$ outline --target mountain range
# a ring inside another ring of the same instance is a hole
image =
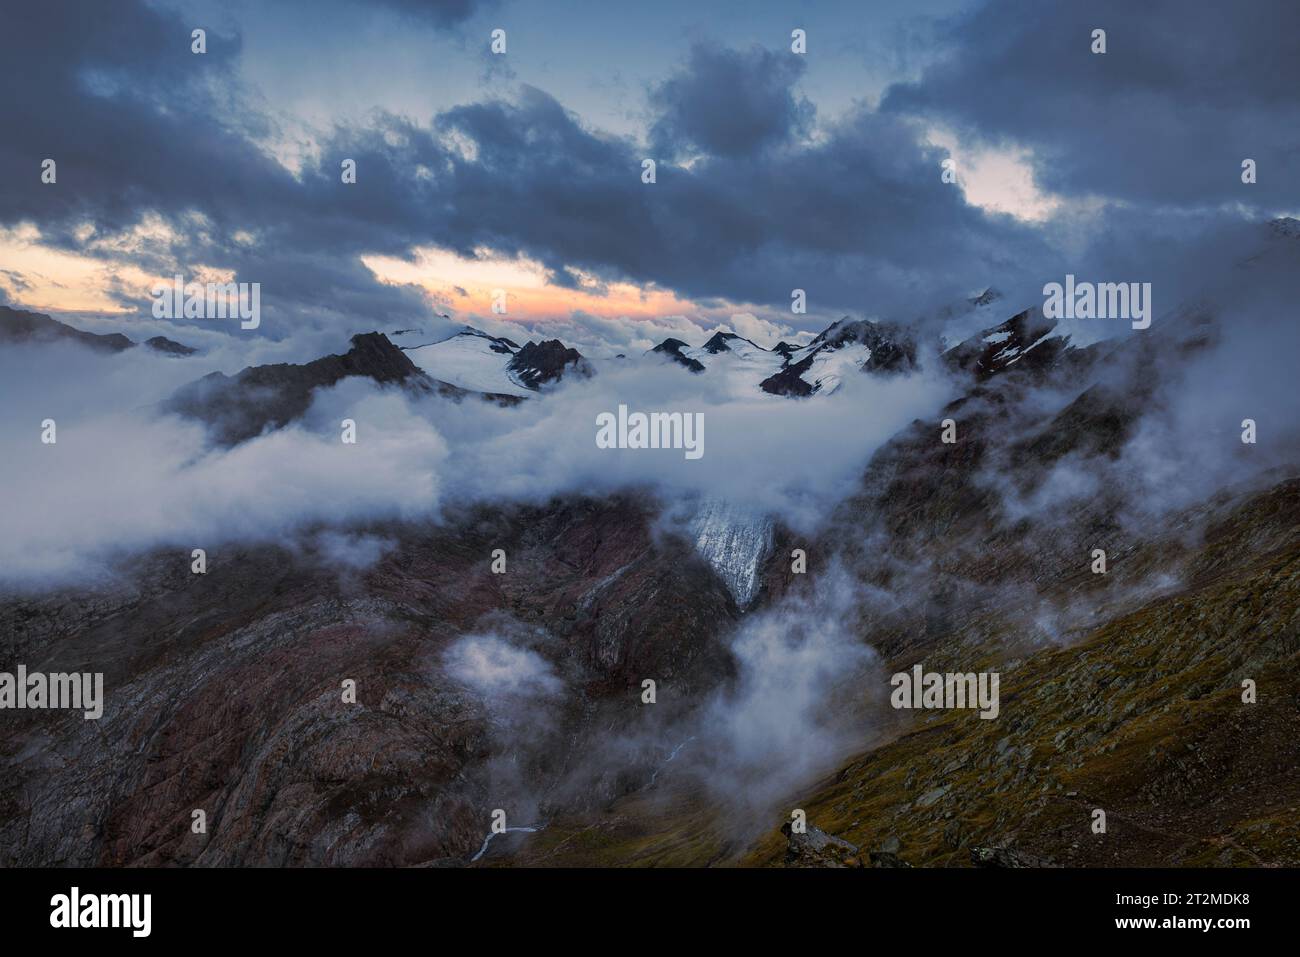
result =
[[[432,521],[382,520],[355,529],[390,543],[372,563],[344,576],[329,561],[328,539],[228,546],[210,553],[207,574],[191,574],[188,551],[160,547],[124,560],[113,578],[0,597],[0,626],[16,659],[72,670],[96,662],[119,703],[100,723],[75,715],[14,712],[0,730],[0,865],[23,865],[740,865],[815,867],[1289,865],[1300,863],[1297,672],[1300,667],[1300,466],[1292,448],[1270,463],[1240,439],[1238,410],[1182,433],[1170,415],[1197,395],[1205,367],[1223,372],[1248,324],[1244,303],[1265,269],[1294,286],[1300,254],[1287,228],[1277,228],[1262,254],[1233,271],[1229,293],[1177,306],[1145,334],[1099,339],[988,294],[962,307],[962,323],[991,321],[943,347],[895,323],[842,319],[805,344],[764,347],[722,331],[696,347],[671,338],[637,359],[724,380],[764,402],[806,400],[810,416],[854,374],[892,380],[935,362],[951,380],[956,396],[880,445],[815,526],[735,507],[725,494],[684,504],[639,487],[612,494],[574,489],[541,501],[465,502]],[[555,340],[523,345],[471,329],[432,343],[361,333],[343,354],[202,377],[172,395],[163,408],[204,421],[226,447],[300,420],[319,389],[359,376],[426,402],[561,402],[559,383],[600,373],[596,364]],[[1003,679],[998,721],[959,711],[903,712],[889,707],[888,675],[920,665],[939,672],[997,671]],[[0,329],[46,328],[39,320],[5,309]],[[523,830],[488,837],[494,808]],[[1233,465],[1221,480],[1192,438]],[[338,706],[342,678],[360,689],[357,707]],[[792,808],[807,813],[808,834],[789,828]],[[207,809],[208,833],[190,829],[194,808]],[[510,557],[507,575],[491,569],[495,549]],[[1090,828],[1099,808],[1110,822],[1105,835]],[[658,687],[654,707],[643,704],[647,677]]]

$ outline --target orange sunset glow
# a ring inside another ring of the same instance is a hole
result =
[[[506,292],[506,319],[542,319],[581,310],[600,316],[642,318],[700,311],[695,304],[663,289],[641,287],[626,283],[601,284],[585,275],[578,289],[549,285],[543,265],[529,260],[497,258],[485,252],[475,260],[429,246],[416,250],[414,261],[384,256],[362,256],[362,261],[382,282],[418,285],[437,301],[456,311],[491,314],[495,290]]]

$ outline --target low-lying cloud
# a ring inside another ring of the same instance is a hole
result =
[[[418,399],[355,377],[319,392],[303,421],[226,450],[210,446],[200,424],[158,412],[157,402],[205,366],[130,352],[115,356],[90,355],[74,347],[25,347],[0,353],[0,373],[14,388],[4,429],[7,533],[0,542],[0,577],[14,582],[66,581],[101,573],[116,560],[150,547],[207,548],[231,541],[283,542],[307,526],[439,517],[446,507],[484,501],[543,502],[553,496],[645,488],[667,499],[721,491],[740,505],[778,514],[792,524],[809,524],[852,483],[871,451],[910,419],[936,408],[948,385],[931,375],[849,381],[835,394],[804,403],[760,393],[739,400],[721,377],[695,376],[650,357],[571,384],[510,409],[475,400]],[[599,449],[595,442],[597,414],[616,410],[620,403],[639,409],[703,413],[706,423],[705,456],[692,462],[676,450]],[[354,543],[336,555],[346,568],[381,549],[356,549]],[[342,443],[340,423],[347,417],[357,422],[357,444]],[[40,423],[50,417],[57,423],[57,443],[42,444]]]

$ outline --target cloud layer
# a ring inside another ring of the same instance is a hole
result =
[[[939,58],[918,80],[889,88],[879,111],[864,103],[822,116],[799,89],[807,61],[784,46],[736,48],[698,40],[646,92],[645,140],[602,132],[541,87],[516,82],[422,118],[382,112],[311,132],[292,169],[280,160],[284,132],[242,75],[239,27],[210,31],[205,56],[189,52],[189,20],[164,6],[85,4],[83,29],[67,32],[55,12],[32,11],[0,38],[0,76],[7,89],[23,90],[0,150],[0,225],[37,224],[43,244],[163,275],[210,266],[265,285],[268,336],[286,336],[312,325],[399,324],[430,316],[425,290],[381,282],[359,261],[363,255],[405,258],[421,247],[536,261],[557,290],[615,282],[670,291],[703,307],[751,303],[798,323],[820,323],[848,309],[905,321],[992,283],[1031,284],[1061,261],[1077,261],[1116,231],[1154,239],[1159,231],[1104,205],[1110,201],[1172,205],[1184,216],[1232,201],[1260,211],[1295,193],[1295,124],[1288,122],[1295,31],[1263,27],[1269,18],[1185,11],[1111,11],[1112,51],[1102,58],[1087,54],[1078,15],[1050,7],[992,4],[950,24]],[[1088,218],[1030,223],[980,209],[940,176],[947,151],[932,144],[933,123],[955,126],[967,140],[1028,148],[1040,187],[1067,197],[1099,199]],[[399,4],[443,24],[464,19],[468,4]],[[1238,152],[1262,163],[1258,188],[1242,193]],[[806,289],[813,318],[795,320],[788,307],[792,289]],[[48,155],[60,161],[57,186],[39,183],[39,163]],[[146,308],[129,282],[112,292],[125,307]],[[658,160],[657,183],[641,183],[644,158]],[[356,160],[357,183],[341,183],[342,160]],[[1162,29],[1169,18],[1187,29]]]

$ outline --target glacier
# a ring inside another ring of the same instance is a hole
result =
[[[727,586],[738,606],[743,609],[751,603],[757,593],[760,567],[773,547],[774,526],[770,517],[765,514],[718,499],[710,498],[701,501],[689,523],[689,528],[696,550],[714,569]]]

